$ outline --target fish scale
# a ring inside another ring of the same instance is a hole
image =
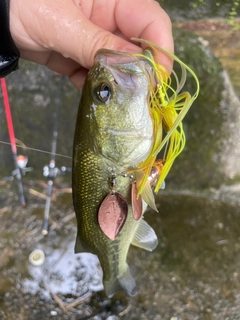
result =
[[[123,290],[130,295],[134,295],[136,291],[136,284],[130,272],[127,262],[127,254],[131,244],[150,251],[156,248],[158,241],[155,232],[142,218],[148,204],[153,210],[157,211],[153,190],[157,192],[164,185],[164,181],[176,157],[182,152],[186,141],[182,121],[199,92],[199,82],[194,72],[178,58],[166,50],[148,41],[141,39],[131,38],[149,47],[141,54],[133,54],[102,49],[97,52],[93,66],[86,78],[81,97],[75,131],[73,159],[73,200],[78,222],[78,231],[75,249],[76,253],[84,251],[95,253],[98,257],[102,266],[104,288],[107,295],[111,296],[119,290]],[[161,64],[155,61],[161,61],[161,54],[166,55],[176,61],[181,67],[180,77],[173,71],[171,76]],[[189,71],[196,83],[196,90],[193,95],[183,89]],[[163,159],[156,160],[161,151]]]
[[[104,266],[104,279],[105,284],[113,282],[120,274],[123,274],[128,267],[126,263],[127,255],[130,243],[124,248],[122,248],[118,245],[125,240],[126,235],[129,239],[133,234],[133,230],[129,228],[127,223],[115,241],[112,241],[101,233],[99,233],[99,226],[97,220],[97,212],[99,205],[103,199],[110,191],[103,193],[103,185],[108,179],[108,170],[104,177],[101,175],[102,171],[98,171],[99,175],[97,173],[98,164],[100,160],[91,152],[85,153],[84,151],[83,155],[79,154],[79,158],[84,161],[77,163],[81,166],[81,171],[78,175],[78,181],[83,181],[79,185],[77,193],[82,195],[78,199],[79,206],[83,210],[75,212],[79,216],[78,223],[78,229],[81,230],[81,235],[77,236],[82,239],[80,248],[76,246],[76,251],[95,253],[99,258],[101,265]],[[130,187],[128,179],[125,178],[125,183],[128,187],[128,194],[123,192],[126,198],[130,198],[129,191],[130,193]],[[131,208],[129,208],[128,216],[127,220],[133,220],[131,212]],[[89,190],[94,191],[92,193],[92,197],[89,197]],[[89,167],[96,168],[90,171]],[[119,185],[121,191],[123,187]]]
[[[95,64],[88,74],[82,93],[77,119],[74,142],[73,163],[73,199],[78,225],[78,233],[74,252],[90,252],[98,256],[103,272],[103,282],[106,294],[110,296],[120,290],[124,290],[130,295],[136,295],[136,284],[130,272],[127,262],[127,256],[129,248],[132,243],[148,250],[153,250],[157,244],[157,238],[154,232],[142,218],[137,221],[133,218],[131,198],[131,179],[127,176],[122,176],[123,172],[132,168],[147,157],[153,143],[153,122],[150,115],[147,100],[148,87],[149,83],[148,74],[145,69],[150,69],[148,62],[139,66],[139,60],[128,55],[126,60],[124,54],[106,50],[102,50],[95,60]],[[115,173],[116,191],[126,201],[128,209],[126,221],[115,239],[111,239],[103,232],[98,222],[99,209],[103,201],[111,192],[111,172]],[[111,55],[109,63],[104,57]],[[111,88],[111,100],[107,100]],[[119,59],[125,60],[121,67]],[[141,243],[142,234],[146,243]],[[136,236],[140,227],[141,234]]]

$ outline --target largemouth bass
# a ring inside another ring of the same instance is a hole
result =
[[[160,187],[159,175],[164,178],[164,167],[167,168],[166,175],[173,160],[173,153],[177,155],[182,147],[184,136],[181,124],[182,116],[177,127],[178,112],[174,109],[173,113],[164,113],[162,103],[155,107],[155,100],[164,99],[161,90],[169,77],[165,70],[156,72],[156,66],[152,55],[150,51],[142,55],[135,55],[103,49],[97,52],[94,65],[88,74],[83,89],[77,118],[74,142],[73,163],[73,201],[77,219],[78,229],[75,252],[90,252],[98,256],[103,270],[103,282],[106,295],[111,296],[120,290],[124,290],[131,296],[136,294],[136,283],[132,276],[127,263],[127,254],[131,244],[152,251],[157,245],[158,241],[155,232],[143,219],[143,214],[148,204],[157,211],[152,190],[153,185]],[[174,133],[173,126],[180,129],[170,144],[169,149],[170,156],[156,164],[156,157],[159,151]],[[187,100],[184,96],[178,99],[178,110],[181,100]],[[192,101],[187,101],[187,108],[191,105]],[[162,130],[167,131],[164,140]],[[160,91],[156,91],[162,81]],[[178,139],[178,147],[173,146]]]

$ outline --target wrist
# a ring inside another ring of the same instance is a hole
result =
[[[0,0],[0,78],[4,77],[10,73],[18,68],[18,62],[20,55],[20,54],[13,40],[10,32],[9,19],[9,1],[11,0]]]

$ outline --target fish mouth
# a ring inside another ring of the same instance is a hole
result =
[[[149,80],[150,80],[149,76],[152,72],[152,66],[146,57],[146,59],[139,59],[131,54],[124,52],[119,52],[103,49],[98,51],[96,55],[96,60],[99,64],[101,66],[110,73],[113,77],[116,84],[129,91],[138,90],[142,90],[142,81],[139,81],[140,78],[148,75]]]

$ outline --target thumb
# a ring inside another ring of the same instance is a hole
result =
[[[70,58],[78,62],[79,64],[88,69],[93,65],[95,53],[101,48],[105,48],[118,51],[124,51],[132,53],[142,52],[142,49],[138,46],[131,43],[97,26],[90,21],[83,15],[79,21],[75,20],[69,29],[66,28],[58,29],[58,34],[60,34],[65,41],[56,43],[55,50],[58,51],[64,55],[64,57]]]

